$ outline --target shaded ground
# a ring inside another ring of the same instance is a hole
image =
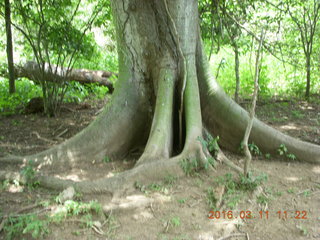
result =
[[[90,195],[78,196],[79,200],[86,202],[97,199],[105,210],[109,210],[109,214],[93,214],[93,220],[101,222],[104,235],[99,234],[93,227],[89,227],[80,221],[81,216],[71,217],[61,223],[49,225],[50,232],[44,239],[112,239],[121,240],[138,239],[166,239],[170,240],[195,239],[211,240],[220,239],[252,239],[256,240],[283,239],[320,239],[320,165],[280,161],[271,156],[269,160],[258,156],[253,162],[256,177],[266,173],[269,179],[252,192],[241,192],[230,188],[225,174],[233,172],[224,165],[219,164],[215,172],[206,172],[182,179],[176,179],[170,175],[162,182],[146,186],[137,182],[135,191],[127,193],[126,197],[113,197],[102,195]],[[79,105],[73,104],[66,105],[60,117],[54,119],[46,118],[40,114],[30,115],[17,115],[5,117],[0,116],[0,156],[8,153],[17,154],[30,154],[43,150],[72,136],[90,123],[104,104],[103,102],[95,103],[91,103]],[[301,101],[282,101],[269,104],[259,104],[257,111],[258,117],[278,129],[291,135],[320,145],[320,101],[309,104]],[[51,201],[46,211],[51,213],[57,207],[53,199],[60,193],[37,188],[33,190],[24,189],[20,186],[11,185],[7,188],[0,190],[0,215],[14,212],[41,200]],[[114,161],[92,162],[85,166],[79,166],[70,172],[58,173],[61,177],[75,180],[94,179],[98,177],[110,176],[133,166],[136,156],[132,155],[123,161]],[[219,219],[207,219],[210,209],[209,204],[212,199],[208,193],[212,190],[218,201],[221,200],[219,211],[220,215]],[[229,158],[241,165],[241,157],[228,153]],[[25,212],[35,212],[41,215],[44,207],[38,207]],[[3,230],[0,234],[0,239],[6,239]],[[26,239],[31,239],[31,235],[25,235]]]

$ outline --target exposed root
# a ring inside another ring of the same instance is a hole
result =
[[[174,89],[176,77],[176,72],[173,64],[174,62],[169,55],[166,58],[162,59],[161,64],[160,72],[156,82],[157,82],[157,96],[155,108],[155,111],[149,136],[144,152],[138,161],[137,160],[136,166],[142,165],[142,164],[159,159],[169,158],[171,154],[173,142],[173,105]]]
[[[216,81],[216,80],[212,78],[209,72],[208,63],[201,43],[199,42],[197,53],[197,72],[200,91],[203,121],[207,129],[212,135],[220,137],[220,144],[225,148],[232,151],[237,151],[244,135],[245,130],[249,120],[249,116],[247,112],[237,104],[229,97],[226,94]],[[264,153],[277,154],[277,150],[281,144],[285,144],[289,152],[295,155],[298,160],[314,163],[320,163],[320,146],[302,141],[284,134],[268,126],[257,119],[254,119],[252,131],[250,135],[249,141],[255,143]]]
[[[173,158],[171,159],[164,159],[153,162],[143,164],[132,169],[118,174],[110,178],[103,178],[91,181],[92,180],[78,182],[70,180],[66,180],[50,176],[44,176],[39,173],[36,174],[32,180],[38,182],[40,186],[45,188],[54,189],[61,191],[71,186],[75,188],[75,190],[84,193],[107,193],[112,194],[124,192],[133,187],[134,182],[138,181],[145,182],[149,182],[163,180],[166,176],[171,175],[177,176],[177,177],[185,175],[179,164],[180,158]],[[16,180],[26,185],[26,179],[24,175],[16,172],[0,171],[0,181],[9,180],[11,181]]]
[[[37,182],[42,187],[61,191],[72,186],[76,191],[84,193],[94,193],[99,194],[104,193],[120,195],[133,188],[135,182],[142,182],[145,184],[163,180],[167,176],[172,175],[178,177],[182,177],[186,175],[181,166],[182,160],[191,159],[196,159],[199,165],[197,170],[204,168],[204,167],[213,170],[212,166],[208,163],[207,157],[202,150],[198,146],[187,152],[185,152],[173,158],[153,161],[134,167],[133,169],[122,172],[110,178],[103,178],[95,180],[87,180],[78,182],[50,176],[45,176],[40,173],[36,173],[32,180],[33,182]],[[11,181],[18,181],[23,184],[28,184],[26,176],[18,172],[0,171],[0,181],[8,180]]]
[[[241,174],[243,173],[243,169],[238,166],[235,164],[229,159],[228,159],[222,151],[220,148],[219,151],[217,155],[217,160],[220,161],[224,163],[238,173]]]
[[[190,144],[186,145],[183,151],[177,158],[179,158],[182,160],[196,160],[199,164],[199,169],[203,168],[212,171],[214,171],[214,169],[209,160],[209,159],[213,157],[210,154],[207,149],[202,146],[199,140],[194,140],[196,141],[192,144]]]
[[[25,164],[31,160],[35,166],[40,168],[48,166],[58,168],[62,168],[75,167],[79,162],[94,161],[102,160],[106,155],[110,158],[123,158],[130,149],[136,144],[138,144],[146,139],[143,133],[150,120],[148,114],[147,96],[140,93],[142,86],[139,90],[136,82],[123,78],[118,88],[113,97],[112,101],[96,119],[85,129],[66,141],[47,150],[33,155],[23,157],[15,156],[8,156],[0,159],[0,164]]]

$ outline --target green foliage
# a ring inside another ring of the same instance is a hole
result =
[[[302,225],[296,225],[296,226],[300,231],[300,233],[304,236],[308,236],[309,233],[307,227],[306,227]]]
[[[83,214],[87,214],[91,212],[92,211],[98,214],[102,213],[102,208],[100,204],[96,201],[91,201],[88,203],[84,203],[71,200],[67,200],[64,204],[65,208],[66,206],[67,214],[70,216],[78,215]]]
[[[261,195],[257,196],[257,203],[265,205],[270,201],[270,197],[269,199],[266,195],[262,194],[259,194]]]
[[[157,183],[152,183],[148,185],[147,186],[138,181],[137,180],[134,184],[135,188],[146,194],[148,194],[151,192],[160,192],[164,194],[168,194],[171,187],[172,187],[176,180],[176,177],[170,176],[169,176],[165,178],[163,182]]]
[[[249,171],[248,176],[249,177],[241,176],[240,181],[238,186],[239,186],[238,188],[243,191],[253,191],[260,185],[264,182],[266,182],[268,178],[266,174],[262,174],[255,177],[253,177],[251,171],[250,173]]]
[[[208,188],[207,193],[207,202],[209,206],[210,209],[216,210],[217,206],[216,205],[218,200],[215,195],[215,193],[213,189],[214,188],[209,187],[211,188]]]
[[[305,117],[305,115],[299,111],[297,110],[292,110],[291,113],[294,118],[301,119]]]
[[[254,142],[250,143],[249,142],[248,147],[249,149],[252,154],[258,156],[262,155],[262,153],[258,147],[258,146],[254,144]]]
[[[10,115],[16,113],[23,113],[26,105],[31,99],[37,97],[41,97],[42,95],[41,87],[35,84],[31,81],[23,78],[16,81],[16,93],[12,94],[9,94],[9,83],[7,79],[0,78],[0,115]],[[96,100],[105,98],[108,92],[108,88],[103,86],[99,86],[96,84],[89,84],[83,85],[78,82],[70,82],[66,91],[65,95],[64,102],[74,102],[79,103],[84,101],[87,99],[92,99]],[[0,136],[1,139],[5,136]]]
[[[234,179],[232,173],[228,173],[223,176],[218,178],[216,181],[219,185],[224,185],[225,189],[225,193],[223,196],[222,200],[226,203],[227,207],[232,209],[235,208],[242,198],[244,194],[244,193],[253,191],[260,185],[265,181],[267,180],[267,176],[264,174],[259,175],[255,177],[254,178],[250,172],[248,176],[249,177],[240,176],[240,179]],[[214,195],[210,194],[213,196],[211,197],[214,201]]]
[[[286,144],[281,144],[278,149],[278,151],[277,149],[279,155],[285,157],[290,160],[296,160],[296,156],[293,154],[288,152],[288,150],[286,146],[284,145]]]
[[[104,163],[108,163],[112,160],[107,156],[105,156],[103,160]]]
[[[181,222],[180,217],[176,216],[172,217],[169,221],[171,226],[175,227],[179,227],[181,224]]]
[[[262,154],[262,153],[257,145],[253,142],[248,144],[249,151],[250,151],[252,155],[259,156],[263,155]],[[244,149],[243,142],[241,142],[240,147],[240,152],[242,152],[242,154]]]
[[[175,184],[177,180],[177,177],[172,175],[167,175],[169,176],[166,176],[164,180],[164,184],[169,186],[173,186],[173,184]]]
[[[262,68],[260,72],[259,83],[259,98],[269,98],[273,96],[290,97],[295,96],[300,97],[304,94],[305,88],[305,77],[304,68],[291,65],[287,63],[284,63],[274,57],[269,53],[265,51],[262,63]],[[213,55],[210,61],[210,68],[213,69],[213,74],[216,75],[219,68],[219,75],[217,79],[220,84],[227,93],[228,95],[233,96],[235,91],[234,54],[231,46],[225,45],[219,52]],[[240,96],[243,98],[248,98],[253,91],[253,76],[254,72],[253,67],[253,58],[251,52],[246,52],[241,55],[240,62]],[[319,94],[320,82],[318,79],[314,78],[311,87],[311,93],[315,94]],[[300,56],[298,57],[303,60],[303,56],[295,54],[291,54],[288,56]],[[222,59],[224,64],[220,68],[219,66]],[[315,67],[313,71],[318,71]]]
[[[195,158],[191,158],[193,159],[183,159],[180,161],[180,165],[183,170],[187,176],[191,176],[195,174],[195,172],[199,171],[200,169],[200,165],[199,161]]]
[[[218,140],[219,142],[219,136],[215,137],[214,137],[208,133],[206,133],[206,139],[199,137],[197,139],[202,145],[202,147],[204,151],[207,150],[211,153],[213,157],[216,157],[219,150]]]
[[[103,86],[99,86],[98,84],[85,84],[85,85],[72,81],[74,82],[68,83],[68,88],[65,94],[64,102],[75,102],[79,103],[83,101],[88,98],[97,99],[103,99],[109,91],[107,87]]]
[[[37,85],[36,86],[33,82],[23,78],[17,81],[16,82],[16,92],[13,94],[9,94],[9,83],[8,79],[0,78],[0,114],[5,115],[12,114],[18,111],[18,112],[22,112],[24,109],[24,105],[33,98],[36,97],[42,96],[41,88]]]
[[[47,214],[41,217],[34,214],[23,214],[15,216],[9,216],[4,225],[4,230],[6,234],[6,239],[10,240],[12,239],[16,239],[19,237],[26,236],[26,234],[31,234],[31,237],[35,239],[41,239],[49,233],[49,225],[52,223],[60,223],[68,217],[81,216],[81,219],[84,225],[84,227],[91,228],[93,224],[92,213],[101,214],[102,212],[102,208],[100,204],[95,201],[91,201],[88,203],[78,202],[69,200],[65,202],[63,206],[60,206],[61,209],[53,214]],[[48,205],[47,201],[44,205]]]
[[[11,240],[11,239],[15,239],[23,234],[31,233],[32,238],[37,239],[42,238],[47,234],[49,233],[48,224],[48,223],[47,219],[39,219],[39,217],[33,214],[29,215],[28,214],[24,214],[16,217],[14,216],[9,216],[4,226],[4,230],[6,234],[6,239]]]
[[[39,181],[36,180],[36,173],[34,169],[34,165],[33,161],[30,160],[27,165],[23,168],[22,167],[21,173],[25,178],[26,182],[26,186],[31,189],[36,187],[40,184]]]
[[[178,202],[178,203],[182,204],[186,203],[187,199],[188,198],[182,198],[177,200]]]
[[[24,52],[31,53],[28,57],[35,60],[36,66],[39,70],[39,74],[34,74],[34,78],[41,85],[44,102],[44,110],[47,115],[54,116],[59,110],[68,86],[66,79],[70,73],[70,69],[74,66],[75,61],[81,56],[84,58],[89,58],[93,55],[94,48],[93,44],[94,40],[93,33],[88,31],[92,26],[95,19],[103,9],[103,4],[91,4],[73,0],[61,0],[48,2],[27,0],[25,1],[14,1],[12,5],[12,12],[14,17],[13,25],[19,30],[23,37],[24,43]],[[59,76],[54,75],[57,71]]]

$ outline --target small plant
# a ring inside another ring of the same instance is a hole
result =
[[[305,190],[303,193],[304,198],[305,197],[309,197],[311,193],[311,191],[309,190]]]
[[[242,198],[245,192],[250,192],[254,190],[261,184],[265,181],[267,180],[267,176],[264,174],[258,175],[260,176],[253,177],[251,172],[248,175],[248,177],[243,176],[240,176],[240,179],[234,179],[232,173],[228,173],[223,176],[224,177],[220,177],[215,181],[220,185],[224,185],[225,187],[225,193],[222,198],[222,199],[230,209],[231,209],[235,208]]]
[[[268,178],[266,174],[262,174],[255,177],[253,177],[251,172],[249,172],[248,175],[248,177],[246,177],[242,175],[239,184],[239,189],[243,190],[244,191],[252,191],[254,190],[260,185],[264,182],[267,181]]]
[[[299,119],[305,118],[304,117],[305,115],[299,111],[297,110],[292,110],[291,112],[293,117]]]
[[[206,135],[206,139],[199,137],[196,139],[201,143],[204,150],[208,150],[212,155],[213,157],[217,157],[216,156],[219,150],[218,140],[219,142],[219,136],[215,137],[214,137],[210,134],[207,131]]]
[[[178,203],[182,204],[186,203],[187,199],[188,198],[184,198],[176,200],[178,201]]]
[[[296,160],[296,156],[293,154],[287,154],[286,157],[290,160]]]
[[[257,203],[259,203],[265,205],[271,200],[265,195],[263,194],[259,194],[261,195],[257,196]]]
[[[253,142],[248,144],[249,151],[250,151],[252,155],[259,156],[263,155],[262,154],[262,153],[257,145]],[[243,142],[241,142],[240,147],[240,152],[243,153],[244,149]]]
[[[153,184],[148,185],[148,189],[152,190],[153,191],[160,191],[158,192],[162,191],[163,187],[161,184],[155,183],[151,183]]]
[[[291,194],[295,193],[295,190],[291,188],[286,191]]]
[[[4,180],[1,185],[0,188],[1,192],[3,190],[7,190],[8,189],[10,185],[10,181],[8,180]]]
[[[278,151],[279,155],[282,156],[283,156],[290,160],[296,160],[296,156],[293,154],[288,152],[288,150],[286,146],[284,145],[286,144],[281,144],[277,151]]]
[[[36,174],[33,165],[34,165],[33,161],[29,161],[27,165],[21,170],[21,174],[25,177],[26,185],[29,187],[27,188],[32,188],[30,189],[37,187],[40,183],[40,182],[36,180]]]
[[[265,154],[265,158],[268,159],[272,158],[271,157],[271,155],[272,154],[269,153]]]
[[[256,156],[261,156],[262,154],[262,153],[258,147],[254,142],[250,143],[249,142],[248,147],[249,149],[252,154]]]
[[[167,175],[169,176],[166,176],[164,180],[164,184],[171,186],[176,183],[177,179],[177,177],[172,175]]]
[[[39,217],[33,214],[24,214],[17,217],[9,216],[3,228],[6,234],[6,239],[14,239],[24,234],[30,233],[32,237],[32,238],[36,239],[43,238],[45,235],[49,233],[48,224],[48,220],[46,219],[42,220],[38,218]]]
[[[216,198],[214,190],[212,188],[208,188],[207,193],[207,201],[210,208],[211,209],[216,210],[217,204],[218,199]]]
[[[65,208],[66,206],[67,214],[71,216],[83,214],[86,214],[92,211],[98,214],[102,213],[102,208],[100,204],[96,201],[91,201],[88,203],[84,203],[71,200],[67,200],[64,204]]]
[[[200,165],[197,159],[195,158],[191,159],[184,159],[180,161],[180,165],[183,170],[187,176],[191,176],[192,175],[200,169]]]
[[[286,146],[283,144],[282,143],[278,149],[278,152],[280,156],[282,156],[286,155],[288,151]]]
[[[303,236],[307,236],[308,235],[308,231],[306,227],[301,225],[297,225],[297,227],[300,231]]]
[[[134,183],[134,187],[144,193],[147,193],[146,188],[146,186],[141,183],[142,182],[137,181]]]
[[[277,191],[273,194],[275,194],[275,196],[279,197],[283,195],[283,192],[281,191]]]
[[[111,161],[109,157],[107,156],[105,156],[103,160],[104,163],[109,163]]]
[[[181,224],[180,217],[176,216],[174,218],[173,216],[170,220],[170,224],[174,227],[179,227]]]

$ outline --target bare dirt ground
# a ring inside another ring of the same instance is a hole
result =
[[[179,179],[169,176],[161,182],[146,186],[142,183],[136,183],[136,190],[127,192],[126,196],[86,195],[77,196],[79,201],[86,202],[96,199],[109,214],[93,214],[93,220],[103,224],[97,228],[84,225],[80,216],[71,216],[60,223],[51,223],[48,228],[50,232],[42,237],[46,239],[104,239],[127,240],[131,239],[192,240],[241,239],[262,240],[320,239],[320,165],[280,160],[274,155],[269,159],[259,155],[253,160],[254,176],[261,176],[264,172],[269,178],[253,192],[233,191],[227,183],[226,174],[232,174],[235,179],[237,175],[224,164],[218,164],[215,172],[202,172],[196,175]],[[9,153],[23,155],[41,151],[70,137],[85,127],[96,117],[104,102],[95,103],[91,102],[87,104],[67,104],[58,118],[48,118],[40,114],[0,116],[0,157]],[[261,104],[257,108],[258,117],[274,127],[291,135],[320,145],[320,102],[308,103],[301,101],[281,101]],[[4,215],[12,213],[16,214],[24,208],[45,200],[50,202],[49,206],[31,208],[22,213],[49,214],[57,207],[53,200],[59,193],[40,188],[30,189],[12,184],[8,187],[0,187],[0,224]],[[70,178],[75,180],[94,179],[99,177],[110,176],[133,166],[135,159],[139,156],[131,156],[121,161],[91,162],[70,171],[58,173],[61,177]],[[210,203],[210,191],[214,192],[220,203],[219,211],[215,211],[214,219],[209,219]],[[225,153],[237,164],[242,164],[241,156],[229,153]],[[31,234],[25,234],[15,239],[32,239]],[[9,236],[2,229],[0,239],[5,239]]]

